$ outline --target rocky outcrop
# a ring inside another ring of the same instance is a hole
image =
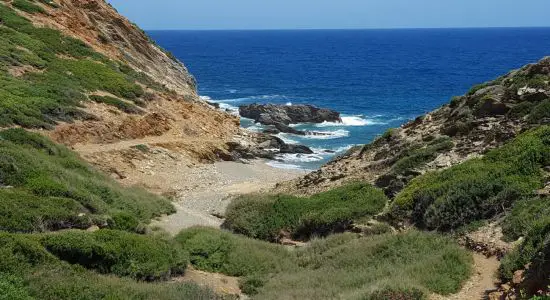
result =
[[[314,152],[308,147],[304,145],[294,144],[288,144],[278,137],[263,133],[243,132],[233,141],[228,143],[228,152],[221,155],[220,157],[225,160],[234,161],[238,161],[242,159],[247,159],[262,158],[276,160],[278,154],[313,154]]]
[[[250,105],[239,106],[239,112],[242,117],[253,119],[256,122],[265,125],[271,125],[282,124],[286,125],[300,123],[321,123],[326,121],[329,122],[341,122],[340,114],[337,112],[329,109],[321,108],[311,105],[286,105],[264,104],[250,104]]]
[[[125,62],[137,70],[146,74],[159,83],[191,99],[198,100],[195,80],[184,65],[169,53],[159,47],[138,27],[120,14],[109,4],[103,0],[55,0],[55,6],[40,4],[48,13],[47,15],[41,14],[26,14],[35,24],[57,29],[66,34],[72,36],[85,42],[97,51],[111,58]]]
[[[511,72],[495,80],[474,87],[465,95],[453,98],[449,104],[445,105],[398,128],[390,130],[368,145],[354,148],[344,155],[335,159],[318,170],[298,179],[278,185],[277,191],[301,194],[309,194],[328,189],[348,181],[361,180],[370,182],[384,189],[390,197],[400,191],[411,179],[430,170],[446,168],[470,158],[481,155],[490,149],[500,146],[518,134],[534,126],[550,122],[550,56],[536,63]]]
[[[252,119],[257,123],[273,126],[267,130],[271,133],[280,132],[289,133],[298,135],[317,134],[314,132],[310,132],[294,129],[289,124],[306,123],[338,122],[342,121],[338,112],[328,109],[321,108],[311,105],[286,105],[264,104],[258,104],[254,104],[239,106],[239,113],[241,117]]]

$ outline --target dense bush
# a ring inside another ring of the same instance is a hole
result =
[[[129,271],[133,274],[141,274],[145,271],[151,274],[161,274],[174,267],[178,270],[187,263],[179,248],[170,242],[155,238],[122,232],[108,231],[93,233],[83,232],[67,232],[45,235],[32,235],[0,233],[0,299],[12,300],[49,299],[53,300],[68,299],[80,300],[111,299],[213,299],[217,298],[210,290],[188,283],[147,283],[98,273],[60,260],[48,252],[42,243],[75,259],[85,260],[94,251],[97,262],[101,261],[106,264],[112,262],[116,263],[111,267],[113,272]]]
[[[151,283],[140,282],[127,278],[121,278],[113,276],[103,275],[77,267],[61,264],[51,266],[43,267],[36,270],[27,276],[27,280],[29,283],[28,289],[29,293],[37,299],[46,300],[91,300],[104,299],[137,300],[177,300],[186,299],[209,300],[222,298],[217,296],[209,289],[200,287],[192,283],[179,283],[173,282]]]
[[[546,99],[540,103],[535,106],[531,111],[531,112],[527,118],[527,120],[531,123],[538,123],[542,121],[550,119],[550,99]]]
[[[377,299],[389,293],[409,297],[403,299],[422,299],[430,293],[449,294],[458,291],[471,272],[471,258],[466,251],[461,249],[449,239],[437,235],[414,232],[395,235],[382,235],[358,239],[342,238],[338,235],[316,242],[317,246],[301,249],[297,255],[309,257],[310,263],[296,271],[276,274],[269,278],[263,287],[257,288],[257,299]],[[334,237],[338,242],[331,243]],[[325,242],[332,245],[324,247]]]
[[[181,232],[174,238],[189,254],[191,263],[198,269],[214,272],[220,272],[232,276],[247,276],[280,272],[293,269],[294,266],[291,253],[281,246],[254,240],[218,230],[210,228],[195,227]]]
[[[399,219],[409,218],[419,226],[431,229],[446,230],[457,228],[477,220],[490,218],[508,208],[516,201],[533,193],[543,183],[540,168],[550,163],[550,127],[541,127],[523,134],[508,144],[498,149],[490,151],[484,158],[470,160],[442,171],[428,173],[413,180],[396,198],[391,211],[392,216]]]
[[[355,219],[367,216],[372,216],[383,209],[387,201],[386,197],[383,192],[367,184],[359,183],[354,183],[306,198],[297,197],[286,195],[247,195],[234,200],[227,209],[225,226],[235,232],[255,238],[272,241],[277,239],[282,232],[289,232],[293,237],[302,239],[311,237],[313,235],[326,235],[332,232],[346,229]]]
[[[424,166],[426,163],[435,159],[439,153],[451,149],[454,145],[452,141],[449,137],[442,137],[429,142],[425,147],[408,149],[405,153],[402,154],[400,159],[392,166],[392,172],[398,174],[402,174],[410,170]]]
[[[539,226],[539,224],[550,224],[550,199],[546,197],[535,197],[531,198],[527,198],[520,201],[516,202],[513,208],[506,216],[502,225],[503,233],[508,240],[513,241],[523,236],[525,236],[535,227]]]
[[[104,227],[106,222],[113,228],[127,230],[136,230],[139,223],[147,223],[153,217],[173,212],[174,208],[168,200],[135,188],[123,188],[113,180],[90,167],[73,153],[63,146],[55,144],[43,136],[20,129],[0,130],[0,185],[13,187],[13,189],[0,189],[0,229],[13,232],[37,232],[67,228],[85,228],[95,223]]]
[[[512,279],[515,271],[525,269],[528,265],[528,270],[525,276],[525,283],[534,282],[537,286],[529,288],[529,294],[534,294],[537,290],[546,288],[550,282],[550,266],[548,262],[550,261],[550,223],[547,218],[546,221],[536,222],[526,234],[525,239],[519,247],[507,254],[501,262],[500,271],[501,278],[506,281]]]
[[[515,271],[524,269],[529,266],[525,276],[524,286],[520,287],[529,295],[533,295],[539,290],[544,290],[550,283],[550,266],[548,263],[550,260],[550,213],[550,199],[546,197],[534,197],[517,202],[512,210],[506,217],[503,223],[503,231],[506,237],[510,240],[514,240],[520,237],[524,237],[522,243],[516,248],[505,256],[501,263],[500,272],[501,277],[505,280],[511,280]]]
[[[44,249],[37,239],[31,236],[9,234],[0,232],[0,274],[13,274],[20,276],[32,269],[38,266],[51,263],[56,259]]]
[[[42,242],[48,251],[67,262],[81,265],[87,268],[97,270],[102,273],[108,273],[120,276],[128,276],[136,279],[149,281],[168,278],[173,275],[183,273],[188,263],[187,255],[171,242],[165,239],[148,236],[143,236],[121,231],[102,230],[92,233],[77,231],[70,231],[43,236]]]
[[[9,274],[4,273],[0,273],[0,300],[31,300],[33,299],[29,294],[26,288],[22,279],[16,276]]]
[[[258,241],[210,228],[197,227],[182,231],[175,239],[190,255],[190,261],[196,269],[236,276],[242,276],[240,283],[242,290],[258,299],[379,299],[375,297],[388,294],[421,297],[403,299],[420,299],[429,293],[449,294],[458,291],[471,272],[471,258],[467,251],[462,249],[451,240],[436,234],[428,234],[414,231],[396,235],[387,234],[360,238],[360,235],[349,233],[332,235],[326,238],[315,238],[306,247],[290,250],[284,246]]]

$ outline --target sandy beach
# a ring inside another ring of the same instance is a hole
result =
[[[175,205],[177,209],[177,213],[153,222],[151,226],[159,226],[173,235],[182,229],[197,225],[219,227],[223,220],[215,216],[223,215],[227,206],[233,197],[242,194],[252,193],[271,189],[279,182],[292,179],[305,174],[306,171],[282,169],[274,168],[266,164],[265,160],[256,160],[247,164],[234,162],[220,162],[212,164],[198,166],[189,170],[185,177],[185,181],[181,183],[182,187],[177,192]]]

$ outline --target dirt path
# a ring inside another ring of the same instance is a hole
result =
[[[160,227],[172,234],[177,234],[180,230],[197,225],[219,227],[223,221],[218,216],[223,215],[227,206],[233,197],[240,194],[252,193],[273,188],[277,183],[304,175],[306,171],[278,169],[268,166],[264,160],[254,160],[247,163],[233,162],[199,163],[193,154],[208,152],[208,149],[198,149],[202,147],[209,147],[204,143],[215,143],[220,141],[202,139],[182,141],[179,137],[164,136],[115,142],[110,144],[97,144],[75,145],[74,149],[87,160],[91,162],[126,186],[141,186],[153,192],[171,197],[177,210],[175,214],[153,221],[151,225]],[[146,145],[145,150],[136,149],[136,145]]]
[[[184,276],[172,279],[175,282],[192,282],[202,286],[210,288],[217,294],[222,295],[235,296],[241,299],[245,299],[244,295],[242,295],[239,285],[238,278],[236,277],[227,276],[222,274],[205,272],[197,270],[190,266],[187,269]]]
[[[467,281],[459,292],[455,294],[447,296],[432,295],[429,300],[465,300],[486,299],[487,292],[496,289],[496,283],[497,281],[496,276],[500,263],[495,257],[488,258],[481,254],[473,253],[474,263],[474,272],[471,278]]]

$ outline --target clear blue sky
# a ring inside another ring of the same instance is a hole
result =
[[[488,27],[550,26],[550,0],[184,0],[107,0],[112,4],[124,15],[147,30],[160,29],[272,29],[383,28]]]

